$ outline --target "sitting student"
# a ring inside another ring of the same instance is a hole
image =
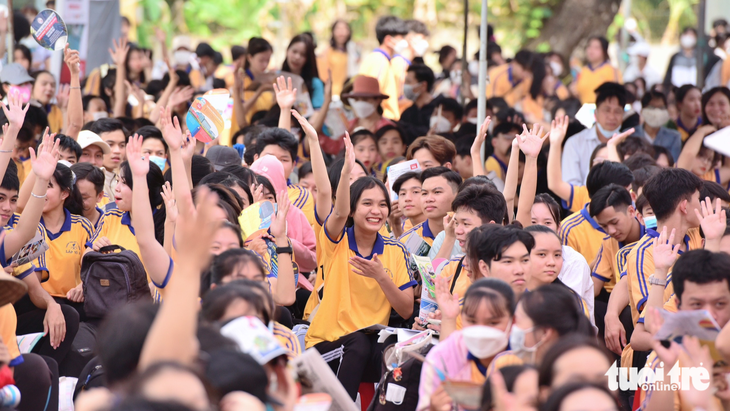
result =
[[[455,143],[456,151],[456,155],[454,159],[453,168],[456,171],[460,174],[463,180],[473,177],[473,160],[471,156],[471,149],[473,142],[473,137],[467,136],[458,138]]]
[[[309,191],[298,185],[291,184],[289,179],[297,163],[298,141],[291,133],[286,130],[278,128],[268,129],[258,135],[254,149],[255,153],[253,161],[265,155],[272,155],[280,161],[284,169],[284,177],[287,183],[289,196],[291,204],[303,211],[310,225],[314,225],[314,198]]]
[[[541,364],[546,352],[562,337],[571,333],[577,333],[589,336],[594,336],[593,329],[573,293],[565,287],[553,284],[548,284],[524,294],[517,305],[515,312],[514,322],[510,334],[510,348],[514,354],[521,358],[525,363],[537,365]]]
[[[320,237],[324,259],[320,262],[325,280],[324,295],[329,296],[321,300],[319,309],[311,324],[305,340],[307,348],[313,347],[330,359],[329,364],[350,396],[354,401],[361,381],[379,381],[382,361],[382,345],[377,343],[377,336],[361,333],[356,330],[376,324],[387,325],[392,308],[403,318],[410,318],[413,311],[413,287],[417,283],[410,278],[407,264],[408,253],[401,243],[383,237],[378,233],[390,213],[390,196],[386,187],[379,181],[371,177],[361,178],[350,186],[349,181],[350,174],[355,165],[354,151],[349,138],[345,137],[346,160],[337,190],[334,208],[325,223]],[[349,219],[352,225],[345,226]],[[331,355],[336,351],[342,355]]]
[[[388,125],[379,129],[375,134],[375,140],[380,158],[380,163],[375,171],[385,176],[388,167],[394,159],[404,156],[407,148],[404,131],[398,125]]]
[[[730,264],[730,256],[724,253],[705,250],[695,250],[686,252],[678,258],[670,274],[674,292],[672,299],[676,304],[677,309],[681,311],[707,310],[724,332],[730,313],[730,280],[727,268]],[[641,410],[679,410],[687,406],[687,399],[680,390],[651,390],[641,393]],[[652,350],[645,365],[655,370],[664,361],[664,370],[672,368],[673,364],[666,363],[677,358],[669,360],[663,355],[666,351],[659,340],[652,340]],[[724,389],[719,389],[717,394],[712,399],[709,409],[722,409],[721,400],[718,396]],[[724,363],[716,362],[708,372],[715,374]],[[669,376],[665,371],[663,379],[656,382],[669,385]],[[716,389],[725,385],[716,380],[712,388]],[[648,315],[661,322],[659,314],[655,312]],[[721,335],[718,339],[718,348],[722,352]],[[666,247],[671,255],[671,247]],[[679,366],[688,367],[688,363]]]
[[[451,204],[458,192],[458,188],[461,183],[461,178],[456,172],[444,167],[435,167],[423,171],[420,176],[421,186],[421,207],[426,220],[403,234],[398,240],[406,246],[411,254],[423,256],[427,255],[434,243],[436,236],[444,230],[444,219],[451,209]],[[411,236],[417,236],[423,241],[415,241]],[[427,247],[423,246],[424,241]]]
[[[483,225],[470,232],[466,242],[467,250],[465,262],[469,262],[467,269],[473,272],[472,278],[480,277],[497,278],[506,282],[511,286],[517,297],[521,296],[526,291],[530,273],[530,252],[534,245],[534,237],[523,230],[513,226]]]
[[[486,224],[502,225],[507,210],[504,198],[499,192],[485,184],[475,184],[465,188],[457,195],[452,204],[454,224],[454,230],[458,244],[462,250],[466,250],[468,236],[471,231]],[[436,272],[440,277],[448,280],[448,289],[452,295],[463,296],[471,284],[482,276],[480,271],[469,271],[469,262],[466,257],[462,256],[448,260],[434,260]],[[440,331],[443,339],[447,338],[451,331],[462,329],[461,317],[447,318],[442,316]],[[417,316],[415,330],[425,326]],[[429,328],[436,328],[429,325]],[[463,300],[459,300],[463,305]]]
[[[399,211],[403,218],[402,223],[396,221],[390,226],[395,238],[401,237],[403,233],[426,221],[426,217],[423,212],[422,203],[420,172],[407,172],[400,176],[396,180],[393,184],[393,189],[398,195],[398,199],[393,202],[393,207]]]
[[[442,365],[441,371],[448,374],[450,378],[483,384],[491,372],[504,366],[515,365],[516,359],[505,351],[508,347],[508,337],[514,313],[515,296],[509,285],[498,279],[488,278],[478,280],[468,288],[463,299],[463,308],[460,315],[458,304],[451,304],[441,310],[451,310],[461,317],[464,328],[451,334],[449,338],[445,339],[428,353],[427,359],[430,363]],[[445,391],[442,383],[433,367],[425,366],[421,370],[418,394],[419,400],[417,410],[440,410],[450,406],[454,402]]]
[[[646,233],[646,229],[636,216],[636,211],[630,193],[624,188],[614,183],[601,189],[594,195],[590,204],[590,213],[610,237],[603,240],[592,275],[595,287],[594,292],[598,300],[596,312],[599,326],[599,335],[603,333],[604,325],[603,319],[605,316],[608,329],[626,329],[619,319],[623,311],[628,311],[628,291],[627,282],[623,277],[625,273],[625,266],[628,255],[637,243]],[[608,292],[605,287],[606,283],[614,283],[610,293],[612,297],[608,300]],[[619,354],[623,347],[617,347],[612,340],[610,348]],[[609,305],[611,310],[607,312]]]
[[[463,115],[463,108],[454,98],[443,98],[439,103],[439,108],[436,108],[432,113],[429,122],[429,134],[447,136],[451,139],[453,138],[452,133],[454,129],[460,122]]]
[[[151,162],[155,163],[163,172],[165,171],[167,166],[168,148],[167,143],[165,142],[161,132],[157,127],[151,126],[143,126],[135,132],[143,138],[142,152],[144,156],[149,156]]]
[[[81,147],[77,141],[66,135],[58,134],[54,137],[62,142],[60,142],[59,150],[60,160],[64,160],[72,164],[78,163],[81,157],[82,153]]]
[[[558,233],[564,245],[568,245],[583,255],[591,267],[595,267],[598,256],[598,252],[606,235],[602,228],[589,212],[589,202],[578,212],[573,213],[562,221],[560,229]],[[629,188],[634,179],[633,173],[623,164],[609,161],[604,161],[591,169],[587,179],[586,188],[590,197],[600,189],[610,184],[616,184],[620,186]]]
[[[512,148],[512,142],[516,136],[522,132],[522,128],[517,124],[509,122],[505,122],[495,126],[493,132],[493,136],[490,142],[494,150],[492,154],[487,159],[485,163],[485,168],[487,173],[494,171],[500,179],[505,181],[510,155],[509,154]]]
[[[673,158],[679,158],[682,145],[682,140],[679,132],[665,127],[670,118],[667,108],[667,99],[664,93],[653,90],[648,90],[641,99],[642,110],[641,116],[644,121],[643,126],[637,126],[634,136],[642,137],[652,145],[662,147],[669,151]]]
[[[93,224],[96,229],[104,212],[100,207],[104,207],[108,201],[103,190],[104,178],[103,172],[89,163],[78,163],[71,166],[71,171],[76,175],[76,187],[81,194],[82,204],[82,215]]]
[[[104,167],[104,155],[110,154],[111,150],[108,144],[101,139],[98,135],[88,130],[82,130],[79,134],[78,139],[78,143],[82,150],[82,152],[78,159],[79,162],[89,163],[100,169]]]
[[[535,245],[530,253],[530,273],[527,285],[527,288],[533,290],[544,285],[553,284],[564,286],[573,292],[580,304],[581,309],[594,326],[595,322],[593,312],[584,299],[578,294],[560,281],[558,277],[563,265],[562,247],[559,239],[553,230],[545,226],[539,225],[533,225],[524,230],[532,234],[535,240]]]
[[[355,151],[356,159],[360,161],[365,166],[367,175],[377,176],[375,168],[378,156],[377,145],[374,134],[368,130],[364,129],[360,129],[352,133],[351,137]],[[382,175],[378,177],[382,178]]]
[[[408,148],[406,158],[408,160],[416,159],[422,170],[434,167],[443,166],[451,169],[456,154],[456,150],[454,144],[445,138],[440,136],[425,136],[417,138]]]

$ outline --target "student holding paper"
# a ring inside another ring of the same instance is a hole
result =
[[[407,265],[408,253],[402,244],[380,235],[379,231],[384,224],[390,212],[390,195],[387,188],[380,181],[370,177],[361,178],[350,186],[349,175],[355,166],[355,156],[350,138],[345,136],[346,159],[337,191],[334,208],[325,222],[320,238],[324,257],[320,264],[325,280],[322,300],[318,311],[311,324],[305,340],[307,348],[314,347],[325,357],[352,399],[356,398],[359,385],[362,381],[374,382],[379,380],[383,345],[377,343],[377,335],[369,335],[357,330],[377,324],[387,325],[392,307],[402,318],[410,318],[413,312],[413,288],[417,283],[410,277]]]

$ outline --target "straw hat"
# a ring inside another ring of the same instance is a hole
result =
[[[0,306],[13,303],[15,302],[27,293],[27,285],[23,282],[0,270]]]
[[[362,97],[363,98],[379,98],[386,99],[390,97],[380,92],[380,88],[378,80],[375,78],[361,75],[354,78],[352,92],[342,95],[342,99]]]

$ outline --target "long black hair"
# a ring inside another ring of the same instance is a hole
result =
[[[73,173],[70,168],[63,164],[57,164],[56,168],[53,174],[53,176],[61,191],[65,191],[69,193],[68,197],[64,201],[63,207],[68,210],[71,214],[82,215],[83,210],[82,203],[82,197],[75,184],[75,178]]]
[[[364,191],[370,189],[377,187],[381,189],[386,200],[389,216],[392,210],[391,205],[390,194],[383,182],[372,176],[365,176],[355,181],[350,187],[350,217],[348,215],[347,226],[355,225],[352,216],[356,209],[358,203]]]
[[[542,93],[542,84],[546,74],[545,67],[545,63],[541,55],[527,50],[520,50],[515,56],[514,61],[532,73],[532,81],[530,89],[530,94],[534,100]]]
[[[270,43],[266,40],[262,38],[258,37],[252,37],[249,41],[248,46],[246,50],[246,57],[250,56],[252,57],[262,52],[271,51],[273,52],[273,48]],[[244,63],[244,69],[249,69],[250,65],[248,58],[245,58]]]
[[[129,61],[133,52],[138,52],[144,54],[145,50],[139,47],[133,43],[129,43],[129,49],[125,61],[126,76],[130,83],[134,80],[130,78],[131,71],[129,67]],[[144,69],[139,74],[137,82],[141,84],[147,84]]]
[[[155,237],[160,244],[164,244],[164,225],[166,217],[166,211],[162,194],[162,186],[166,183],[162,172],[158,166],[151,162],[149,164],[149,170],[146,177],[149,194],[149,200],[153,213],[153,217],[155,233]],[[133,175],[127,160],[120,165],[120,174],[124,180],[125,184],[131,189],[133,189]]]
[[[347,45],[350,41],[352,36],[352,28],[350,24],[346,21],[341,19],[336,19],[331,28],[331,32],[332,34],[330,38],[330,45],[332,49],[336,49],[340,50],[345,51]],[[339,48],[335,40],[334,35],[334,31],[336,26],[341,23],[346,25],[350,34],[348,36],[347,40],[346,40],[343,48]]]
[[[287,52],[295,43],[304,43],[306,50],[306,61],[301,70],[301,75],[310,94],[310,97],[313,96],[313,78],[319,78],[315,52],[314,51],[315,47],[309,35],[303,34],[299,34],[292,39],[287,48]],[[291,72],[291,70],[287,59],[285,59],[282,67],[282,71]]]

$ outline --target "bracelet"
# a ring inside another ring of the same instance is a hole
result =
[[[660,280],[658,279],[652,274],[648,279],[649,284],[654,285],[658,285],[664,287],[666,287],[667,282],[666,278],[665,280]]]
[[[14,151],[12,150],[0,150],[0,153],[11,153]]]
[[[293,251],[292,247],[288,246],[290,247],[276,247],[276,253],[279,254],[292,254],[293,252]]]
[[[81,89],[80,85],[79,87],[71,87],[68,89],[74,90],[72,89],[76,89],[80,90]]]
[[[32,196],[39,199],[43,199],[47,197],[47,194],[45,194],[41,196],[36,194],[32,192],[31,191],[31,196]]]

